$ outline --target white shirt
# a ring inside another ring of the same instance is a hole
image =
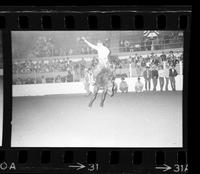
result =
[[[135,87],[138,88],[143,88],[143,84],[142,83],[137,81],[135,84]]]
[[[137,81],[135,84],[135,88],[136,92],[142,92],[143,86],[143,84],[142,83]]]
[[[102,45],[103,46],[96,46],[97,54],[98,52],[99,63],[102,64],[106,65],[106,64],[108,61],[108,56],[110,52],[110,50],[106,47]]]
[[[127,88],[128,86],[127,82],[125,81],[121,81],[120,84],[120,88]]]
[[[169,69],[167,68],[165,69],[164,70],[164,76],[168,78],[169,78]]]
[[[158,69],[158,73],[159,77],[165,77],[165,73],[163,69],[159,70]]]
[[[46,82],[45,78],[42,78],[42,83],[46,83]]]
[[[92,44],[86,40],[84,41],[92,48],[96,50],[97,50],[98,55],[99,63],[104,65],[105,67],[108,61],[108,56],[110,52],[110,50],[102,44],[92,45],[94,44]]]
[[[147,61],[146,66],[150,66],[150,62],[148,62]]]

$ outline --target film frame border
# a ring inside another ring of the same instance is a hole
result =
[[[113,7],[108,7],[105,9],[101,7],[97,7],[97,10],[93,11],[94,7],[82,8],[72,7],[75,9],[71,11],[69,7],[63,8],[40,10],[42,9],[32,8],[17,11],[17,9],[8,7],[8,11],[1,12],[2,6],[0,9],[0,21],[3,21],[3,26],[0,22],[0,29],[2,30],[3,46],[4,72],[4,99],[3,138],[0,162],[4,161],[4,160],[11,164],[13,160],[18,166],[17,172],[25,171],[30,173],[30,167],[26,167],[30,164],[33,165],[33,173],[39,171],[37,170],[48,172],[52,171],[57,172],[55,167],[60,165],[62,166],[58,169],[64,172],[72,171],[62,165],[64,159],[63,152],[69,156],[73,156],[71,162],[89,163],[89,162],[101,164],[101,172],[118,172],[122,171],[143,173],[144,172],[156,172],[148,164],[156,164],[159,159],[170,165],[181,163],[186,164],[187,162],[187,150],[188,146],[187,141],[188,137],[187,130],[187,116],[188,112],[187,107],[188,90],[183,90],[183,148],[44,148],[17,148],[11,147],[11,131],[12,109],[12,85],[9,85],[12,80],[12,67],[8,65],[12,65],[11,40],[11,31],[32,30],[52,31],[55,30],[110,30],[155,30],[183,30],[184,32],[184,79],[184,89],[188,89],[189,60],[189,56],[190,40],[191,16],[191,7],[187,6],[182,7],[170,7],[173,9],[169,11],[169,7],[158,8],[160,9],[145,7],[143,11],[140,7],[117,7],[113,9]],[[15,162],[28,156],[27,161]],[[166,22],[166,27],[158,22],[165,20]],[[129,167],[134,164],[134,170],[129,168]],[[45,157],[41,156],[46,156],[50,161],[45,161]],[[53,168],[48,167],[53,164]],[[38,166],[34,166],[34,164],[38,164]],[[10,171],[6,169],[4,172]],[[138,155],[137,159],[134,158]],[[91,27],[90,22],[93,26]],[[185,25],[185,20],[187,21]]]

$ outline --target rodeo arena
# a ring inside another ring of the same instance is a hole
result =
[[[12,34],[13,93],[12,146],[19,147],[182,147],[182,101],[183,79],[183,32],[179,31],[13,31]]]

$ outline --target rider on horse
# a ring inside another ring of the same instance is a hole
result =
[[[83,36],[82,39],[87,45],[96,50],[98,54],[98,58],[99,62],[96,66],[93,72],[94,82],[95,80],[94,89],[94,95],[89,105],[91,107],[93,102],[96,98],[98,92],[101,88],[103,91],[101,103],[100,107],[101,105],[103,108],[103,104],[107,93],[113,96],[113,89],[112,91],[113,85],[112,81],[113,77],[113,74],[109,66],[108,55],[109,57],[110,51],[107,47],[104,46],[102,42],[98,41],[97,45],[92,44],[85,39]]]

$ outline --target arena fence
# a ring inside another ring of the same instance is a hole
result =
[[[82,82],[73,82],[69,83],[56,83],[42,84],[38,84],[18,85],[13,85],[12,91],[13,95],[13,97],[30,96],[42,96],[47,95],[66,94],[86,94],[86,92],[84,88],[84,83]],[[137,80],[137,77],[133,77],[131,78],[125,78],[129,88],[128,89],[129,92],[135,92],[135,84]],[[183,75],[179,75],[175,78],[176,80],[176,90],[181,91],[183,90]],[[115,82],[116,82],[118,86],[118,88],[121,80],[120,78],[117,78]],[[157,89],[158,91],[160,90],[159,81],[158,79]],[[170,90],[172,89],[169,81],[168,89]],[[153,88],[153,83],[151,80],[151,91]],[[141,78],[141,81],[144,85],[144,78]],[[90,87],[91,91],[93,90],[93,86],[91,84]],[[165,89],[166,81],[165,81],[164,85],[164,89]],[[120,92],[119,89],[118,92]],[[144,86],[143,89],[144,91]]]

